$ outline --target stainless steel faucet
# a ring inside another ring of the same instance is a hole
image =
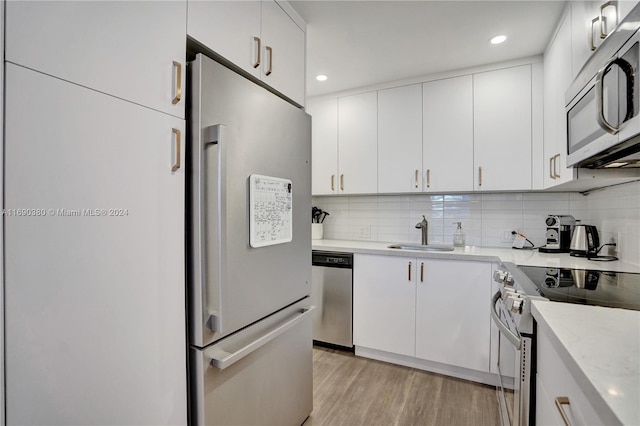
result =
[[[423,230],[422,231],[422,240],[421,244],[424,245],[428,245],[428,222],[423,214],[423,220],[415,225],[415,228]]]

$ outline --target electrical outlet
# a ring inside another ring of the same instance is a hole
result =
[[[515,238],[515,235],[511,233],[518,230],[507,229],[503,231],[502,242],[509,243],[509,242],[513,242]]]
[[[614,250],[616,254],[616,256],[619,256],[622,249],[622,233],[618,232],[616,236],[613,239],[616,241],[611,241],[616,243],[616,245],[614,248]]]
[[[361,238],[370,238],[371,236],[371,230],[369,225],[367,226],[361,226],[359,229],[359,231],[358,236]]]

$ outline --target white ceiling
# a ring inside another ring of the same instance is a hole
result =
[[[307,96],[313,96],[482,65],[541,54],[549,41],[565,6],[565,1],[400,1],[333,1],[299,0],[289,2],[307,23]],[[500,34],[508,35],[508,40],[500,45],[490,45],[489,38]],[[329,79],[319,83],[314,77],[319,74],[326,74]]]

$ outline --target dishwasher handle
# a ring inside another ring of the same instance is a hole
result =
[[[297,325],[308,317],[316,307],[312,306],[301,310],[295,317],[284,322],[268,332],[244,346],[236,351],[230,353],[221,348],[212,349],[207,355],[211,358],[211,365],[221,370],[223,370],[229,367],[276,338]]]
[[[492,320],[502,334],[512,343],[516,350],[520,350],[521,346],[521,337],[514,333],[502,322],[498,313],[496,310],[496,304],[501,296],[501,292],[499,291],[494,294],[491,300],[491,307],[490,311]]]

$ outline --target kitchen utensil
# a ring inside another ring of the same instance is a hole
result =
[[[596,227],[592,225],[577,224],[574,228],[570,246],[570,255],[578,257],[596,257],[600,242],[598,232]]]
[[[326,217],[326,216],[331,215],[327,212],[323,212],[323,216],[320,222],[321,223],[323,223]]]

